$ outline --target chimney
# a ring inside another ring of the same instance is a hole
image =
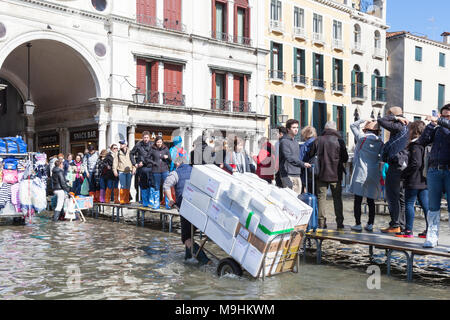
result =
[[[443,36],[443,42],[446,44],[450,44],[450,32],[445,32],[440,35]]]

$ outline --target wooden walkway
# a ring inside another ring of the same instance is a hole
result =
[[[414,257],[418,255],[423,256],[429,255],[450,258],[450,245],[440,245],[435,248],[423,248],[422,245],[425,239],[419,238],[398,238],[391,234],[386,234],[379,232],[354,232],[350,230],[338,231],[330,229],[321,231],[305,233],[305,240],[303,245],[304,253],[308,242],[307,238],[316,242],[316,261],[320,265],[322,256],[322,244],[324,240],[336,241],[345,244],[355,245],[353,244],[366,245],[369,247],[369,252],[370,260],[373,260],[373,248],[385,250],[387,259],[387,273],[390,277],[391,261],[391,256],[394,251],[401,252],[405,254],[407,262],[406,273],[407,271],[407,281],[412,281],[413,273],[413,267]],[[305,260],[306,255],[303,256]]]

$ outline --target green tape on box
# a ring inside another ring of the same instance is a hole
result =
[[[292,228],[283,230],[275,231],[272,232],[265,227],[264,225],[260,224],[259,223],[258,227],[263,233],[270,236],[275,235],[287,233],[289,233],[295,229]],[[254,214],[254,212],[250,212],[247,218],[246,223],[246,229],[249,229],[252,217]]]

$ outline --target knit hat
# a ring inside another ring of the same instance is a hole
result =
[[[173,143],[174,145],[178,145],[178,144],[182,143],[182,139],[181,136],[175,136],[173,139]]]

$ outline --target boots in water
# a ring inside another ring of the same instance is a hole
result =
[[[197,256],[197,260],[199,261],[200,265],[204,265],[209,263],[210,260],[206,255],[202,249]],[[198,254],[197,253],[199,249],[199,245],[196,243],[194,243],[194,251],[193,249],[194,254]]]
[[[61,211],[56,211],[54,212],[53,221],[56,222],[60,219],[59,218],[61,213]]]
[[[150,189],[141,189],[141,195],[142,203],[143,207],[148,207],[150,206],[149,201],[149,197]]]
[[[160,198],[159,191],[154,189],[155,188],[151,188],[153,196],[152,198],[153,202],[152,209],[158,210],[159,208],[160,210]]]

